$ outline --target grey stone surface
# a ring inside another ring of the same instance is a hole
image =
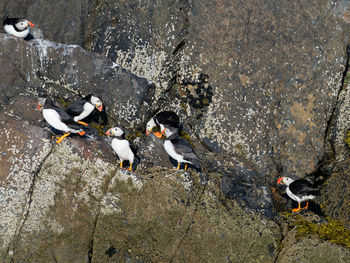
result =
[[[291,260],[318,260],[327,248],[338,256],[339,262],[346,262],[349,250],[311,237],[301,241],[287,240],[293,234],[280,236],[287,224],[277,221],[276,208],[283,210],[278,204],[281,197],[274,185],[278,176],[303,177],[310,173],[322,184],[320,202],[323,212],[348,224],[348,150],[344,144],[344,132],[348,127],[348,89],[342,85],[350,25],[350,5],[348,1],[247,1],[235,2],[224,0],[206,1],[110,1],[58,1],[51,3],[39,0],[23,2],[5,0],[0,3],[0,16],[24,16],[40,27],[44,36],[29,42],[0,34],[0,107],[0,133],[5,140],[0,141],[0,207],[7,212],[0,215],[0,259],[5,262],[25,262],[36,257],[37,262],[111,262],[116,261],[191,262],[207,260],[225,262],[248,262],[258,259],[265,262],[287,262]],[[69,137],[60,145],[55,145],[53,135],[35,108],[37,95],[47,95],[68,103],[89,92],[100,96],[106,108],[110,126],[120,124],[128,128],[129,136],[139,149],[141,161],[134,174],[121,170],[108,142],[101,134],[107,126],[99,127],[100,134],[92,139]],[[163,149],[161,140],[143,135],[146,121],[159,110],[175,110],[179,115],[184,129],[201,158],[203,173],[174,171]],[[279,249],[278,242],[286,243],[290,246]]]

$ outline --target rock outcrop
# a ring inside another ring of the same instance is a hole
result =
[[[338,220],[349,228],[349,149],[344,142],[349,124],[348,86],[345,78],[348,67],[347,45],[350,26],[350,4],[346,1],[311,1],[303,3],[286,1],[248,1],[237,3],[225,0],[205,1],[80,1],[57,1],[53,4],[40,0],[20,4],[5,0],[0,3],[0,16],[24,16],[39,26],[45,38],[28,41],[0,34],[0,124],[0,211],[0,262],[281,262],[322,262],[335,253],[339,262],[349,262],[349,248],[314,236],[296,236],[298,227],[282,214],[291,204],[274,185],[278,176],[306,177],[320,185],[322,195],[315,200],[310,212],[301,212],[306,221],[315,213]],[[104,121],[94,123],[90,129],[93,135],[84,137],[70,136],[59,145],[55,144],[55,135],[35,109],[38,96],[49,96],[66,105],[77,98],[92,93],[101,98],[106,107]],[[163,149],[162,141],[144,134],[145,123],[157,111],[174,109],[180,116],[183,136],[193,145],[201,159],[202,171],[172,171],[173,166]],[[136,145],[141,160],[134,173],[120,169],[104,132],[115,124],[126,126],[128,138]],[[327,220],[322,217],[318,224],[326,224]]]

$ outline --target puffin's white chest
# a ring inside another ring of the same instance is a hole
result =
[[[134,154],[131,149],[130,146],[129,142],[125,139],[124,140],[120,140],[116,138],[115,137],[112,141],[112,145],[111,143],[113,149],[116,153],[121,161],[128,160],[131,162],[133,162],[134,158]]]
[[[48,123],[54,128],[61,131],[68,132],[70,131],[70,128],[64,123],[60,120],[60,116],[59,115],[55,110],[51,109],[43,109],[43,116]]]
[[[182,156],[175,151],[175,148],[173,144],[170,140],[165,140],[164,144],[164,148],[167,153],[174,159],[179,162],[187,162],[189,161],[185,161]]]
[[[302,200],[297,196],[292,193],[289,188],[288,186],[286,189],[286,191],[287,195],[293,200],[299,202]]]
[[[25,29],[27,30],[21,31],[16,31],[14,27],[12,26],[14,25],[6,25],[5,24],[4,29],[7,33],[15,36],[21,38],[26,38],[29,33],[29,28]]]
[[[95,107],[90,103],[85,103],[83,107],[82,111],[80,115],[75,117],[74,118],[75,121],[79,121],[85,118],[93,111]]]

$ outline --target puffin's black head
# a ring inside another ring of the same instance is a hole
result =
[[[33,23],[25,19],[19,19],[15,25],[18,29],[22,30],[26,30],[24,29],[31,27],[35,27]]]
[[[109,129],[106,133],[107,134],[105,135],[112,136],[120,137],[125,135],[125,129],[121,126],[116,126],[114,127]]]
[[[49,98],[39,97],[37,107],[38,110],[41,111],[45,108],[52,106],[56,106],[54,101],[52,100],[54,99]]]
[[[294,180],[288,177],[280,177],[277,181],[278,184],[287,185],[287,186],[291,184]]]
[[[31,22],[25,19],[21,18],[12,18],[6,17],[4,21],[3,20],[3,25],[12,25],[19,29],[21,31],[26,29],[30,27],[35,27],[35,25]]]
[[[101,112],[103,108],[103,105],[101,101],[98,97],[94,96],[91,94],[90,94],[86,96],[85,95],[84,100],[85,100],[93,105]]]
[[[40,97],[38,100],[37,109],[40,111],[42,111],[46,102],[47,98]]]

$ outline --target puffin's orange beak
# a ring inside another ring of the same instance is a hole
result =
[[[163,133],[158,132],[154,132],[154,135],[159,138],[162,138]]]
[[[149,135],[151,133],[147,130],[146,129],[146,134]]]
[[[103,108],[103,104],[101,102],[101,104],[96,106],[97,109],[101,112]]]
[[[108,129],[106,133],[107,136],[110,136],[111,135],[110,130],[112,129]]]
[[[42,106],[39,102],[37,105],[37,110],[42,111]]]
[[[277,182],[278,184],[282,184],[282,179],[283,181],[284,177],[282,177],[278,179]]]
[[[27,20],[27,21],[30,26],[31,27],[35,27],[35,25],[31,22]]]

